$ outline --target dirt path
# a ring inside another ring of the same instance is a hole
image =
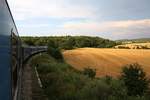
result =
[[[23,71],[22,86],[22,100],[49,100],[47,99],[46,98],[46,97],[43,92],[43,91],[40,87],[38,83],[38,80],[36,76],[34,68],[30,66],[30,60],[24,67]]]

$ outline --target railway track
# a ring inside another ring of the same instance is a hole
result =
[[[37,79],[35,68],[31,67],[30,63],[30,59],[24,67],[23,70],[22,82],[22,86],[21,90],[22,88],[22,94],[21,92],[22,98],[20,99],[25,100],[48,100],[45,94],[44,93],[43,89],[42,89],[38,83],[38,77]]]

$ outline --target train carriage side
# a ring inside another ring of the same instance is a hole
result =
[[[19,37],[17,29],[14,22],[13,18],[6,0],[0,0],[0,100],[17,100],[19,91],[19,85],[21,74],[21,68],[22,64],[21,57],[21,41]]]

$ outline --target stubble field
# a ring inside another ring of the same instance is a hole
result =
[[[110,76],[116,77],[120,75],[121,69],[124,65],[129,64],[136,63],[136,62],[140,64],[143,68],[145,72],[146,72],[149,77],[150,75],[150,50],[138,49],[108,49],[102,48],[104,49],[94,48],[78,48],[80,49],[68,50],[63,52],[64,57],[66,62],[71,65],[75,68],[79,70],[83,70],[84,68],[89,67],[95,69],[96,69],[97,74],[95,75],[98,77],[109,75]]]

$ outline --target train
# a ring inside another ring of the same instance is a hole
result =
[[[22,45],[21,47],[22,43],[21,40],[19,36],[18,31],[16,26],[12,15],[10,9],[6,0],[0,0],[0,100],[19,100],[20,86],[22,71]]]
[[[26,61],[32,56],[39,53],[47,51],[47,46],[31,46],[23,45],[23,44],[19,35],[18,32],[16,25],[9,7],[7,0],[0,0],[0,100],[22,100],[22,91],[21,89],[22,85],[22,81],[23,67]]]

